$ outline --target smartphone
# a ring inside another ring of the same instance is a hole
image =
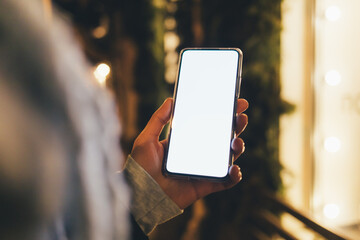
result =
[[[235,136],[237,100],[239,97],[243,56],[241,50],[236,48],[188,48],[182,50],[180,54],[177,80],[175,85],[173,109],[168,139],[169,139],[163,163],[163,175],[176,177],[206,179],[217,181],[223,181],[227,179],[229,169],[233,162],[233,154],[231,148],[231,142]]]

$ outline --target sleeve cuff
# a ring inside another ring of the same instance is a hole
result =
[[[132,190],[133,195],[131,205],[131,211],[136,221],[145,234],[150,234],[154,230],[157,225],[167,221],[183,212],[165,193],[157,183],[129,154],[126,162],[124,171],[123,172],[126,179]]]

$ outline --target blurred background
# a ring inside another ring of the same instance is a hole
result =
[[[42,0],[46,14],[50,17],[55,5],[62,10],[62,14],[72,22],[76,33],[93,67],[92,71],[100,85],[112,92],[116,98],[123,129],[122,145],[125,153],[129,153],[134,139],[143,128],[152,114],[166,97],[172,96],[176,74],[179,50],[186,47],[239,47],[244,54],[243,78],[241,90],[241,96],[250,102],[248,128],[242,136],[246,144],[246,152],[237,161],[243,172],[243,181],[233,189],[212,195],[197,202],[182,215],[161,226],[151,235],[149,239],[276,239],[287,238],[281,231],[289,232],[299,239],[312,239],[337,238],[313,230],[299,221],[300,217],[292,217],[284,209],[289,205],[291,210],[300,211],[321,227],[329,227],[354,239],[360,238],[360,151],[358,140],[360,132],[360,87],[357,77],[360,68],[357,58],[360,54],[359,1],[352,0],[135,0]]]

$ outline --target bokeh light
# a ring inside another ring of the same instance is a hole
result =
[[[176,33],[172,32],[166,32],[164,35],[164,47],[166,51],[170,51],[176,49],[178,46],[180,42],[180,38],[179,37]]]
[[[323,212],[324,216],[330,219],[336,219],[334,218],[338,217],[339,213],[340,213],[340,209],[339,209],[338,205],[334,204],[326,204],[323,209]]]
[[[335,86],[339,84],[341,81],[341,77],[340,73],[336,70],[331,70],[327,72],[325,76],[325,80],[327,84],[331,86]]]
[[[337,6],[331,6],[327,8],[325,12],[326,19],[330,21],[337,21],[341,16],[341,11],[339,7]]]
[[[100,63],[96,68],[94,72],[93,72],[96,79],[99,83],[101,85],[105,85],[107,77],[108,76],[110,72],[110,66],[104,63]]]
[[[92,31],[92,33],[93,37],[99,39],[104,37],[107,33],[107,29],[105,27],[101,26],[97,27]]]
[[[334,137],[329,137],[325,139],[324,143],[324,147],[326,151],[334,153],[339,151],[341,147],[341,142],[338,138]]]

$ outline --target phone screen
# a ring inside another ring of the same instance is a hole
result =
[[[182,52],[179,65],[179,70],[175,94],[174,110],[171,125],[168,149],[165,164],[165,170],[168,175],[172,174],[179,175],[206,177],[215,178],[223,178],[227,176],[229,167],[232,163],[231,142],[234,136],[234,124],[237,94],[239,90],[242,55],[240,50],[236,49],[187,49]]]

